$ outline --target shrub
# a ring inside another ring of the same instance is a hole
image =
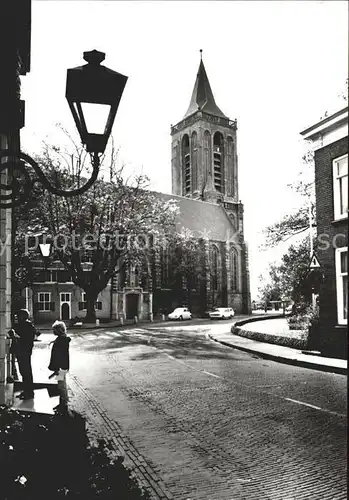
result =
[[[79,414],[73,412],[71,417],[50,416],[14,411],[0,405],[0,447],[1,491],[3,500],[18,500],[32,498],[46,498],[53,500],[68,499],[92,500],[97,498],[101,500],[149,500],[149,494],[140,489],[128,470],[123,465],[123,457],[111,458],[107,450],[107,443],[101,439],[96,447],[89,445],[84,420]]]
[[[307,346],[307,341],[306,334],[302,332],[302,334],[295,337],[293,337],[282,335],[278,335],[259,332],[254,331],[250,331],[244,328],[235,327],[232,331],[233,333],[242,337],[257,341],[289,347],[297,349],[303,349]]]

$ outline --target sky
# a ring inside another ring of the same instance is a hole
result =
[[[272,250],[261,252],[259,246],[263,241],[263,229],[297,207],[301,201],[287,185],[295,180],[302,166],[301,158],[306,148],[300,132],[320,119],[324,114],[342,108],[346,104],[337,97],[344,89],[348,71],[348,3],[344,1],[134,1],[34,0],[32,4],[31,71],[22,80],[22,99],[26,100],[25,125],[21,133],[21,149],[32,155],[39,153],[43,140],[59,143],[62,139],[54,124],[62,123],[75,140],[79,139],[65,96],[66,70],[84,64],[82,52],[96,49],[106,53],[104,65],[129,77],[116,117],[113,130],[114,143],[120,148],[120,161],[136,172],[141,169],[150,177],[150,189],[171,193],[171,147],[170,126],[182,119],[188,107],[200,60],[199,50],[203,49],[203,59],[216,102],[225,115],[238,121],[239,195],[245,210],[245,238],[249,247],[251,290],[252,298],[256,297],[260,274],[265,274],[268,264],[278,259],[285,246]]]

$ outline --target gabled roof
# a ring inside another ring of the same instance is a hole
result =
[[[207,75],[202,59],[200,63],[189,107],[183,119],[193,114],[198,111],[198,107],[202,111],[217,116],[227,118],[219,108],[216,104]]]
[[[319,121],[313,125],[309,127],[300,133],[306,139],[311,139],[318,133],[331,130],[339,126],[348,121],[348,106],[342,109]]]
[[[232,234],[233,226],[224,209],[220,205],[176,195],[156,192],[155,195],[165,201],[175,200],[179,208],[179,213],[176,225],[178,230],[184,228],[190,230],[196,238],[201,238],[206,237],[211,240],[222,241],[226,241]]]

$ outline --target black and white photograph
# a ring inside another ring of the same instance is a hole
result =
[[[0,498],[4,500],[46,499],[62,500],[346,500],[347,494],[348,224],[348,1],[338,0],[3,0],[0,9]]]

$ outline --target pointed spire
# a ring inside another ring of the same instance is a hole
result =
[[[200,63],[190,103],[187,111],[184,116],[185,118],[194,113],[198,111],[199,109],[203,111],[213,115],[222,117],[227,118],[219,108],[216,104],[206,72],[202,58],[202,49],[200,49]]]

